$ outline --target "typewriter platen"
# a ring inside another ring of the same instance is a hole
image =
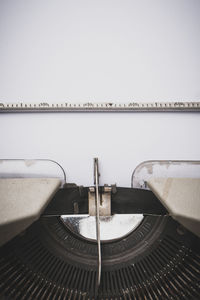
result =
[[[200,203],[200,162],[188,161],[151,161],[140,164],[132,174],[132,188],[119,187],[115,185],[100,185],[98,159],[94,159],[94,184],[90,187],[77,186],[73,184],[66,183],[66,176],[61,166],[54,162],[46,160],[2,160],[0,165],[1,183],[1,215],[0,240],[1,244],[0,269],[0,291],[1,299],[134,299],[199,299],[200,291]]]

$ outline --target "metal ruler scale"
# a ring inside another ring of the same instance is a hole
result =
[[[100,112],[200,112],[200,102],[139,102],[119,103],[107,102],[97,103],[93,102],[79,103],[72,103],[68,102],[60,103],[49,103],[45,102],[39,103],[6,103],[0,102],[0,113],[23,113],[32,112],[30,113],[39,112]]]

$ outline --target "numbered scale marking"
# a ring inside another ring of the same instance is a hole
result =
[[[200,102],[150,102],[146,103],[142,102],[117,103],[108,102],[100,103],[91,102],[83,103],[71,103],[67,102],[61,103],[49,103],[45,102],[39,103],[6,103],[0,102],[0,113],[12,113],[33,112],[183,112],[200,112]]]

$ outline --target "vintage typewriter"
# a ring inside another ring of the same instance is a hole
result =
[[[119,299],[155,300],[166,299],[200,299],[200,161],[151,161],[143,162],[133,171],[130,188],[107,184],[99,179],[100,172],[97,157],[94,161],[94,182],[90,187],[86,187],[67,182],[64,167],[54,161],[46,160],[0,160],[0,300],[66,299],[89,300],[94,299],[110,300]],[[101,104],[87,103],[78,105],[66,103],[58,105],[45,103],[35,104],[0,104],[0,112],[74,112],[78,111],[97,112],[119,112],[156,111],[163,112],[192,111],[196,112],[200,110],[200,102],[152,103],[133,103],[126,104],[105,103]]]
[[[99,185],[98,158],[94,162],[94,185],[87,187],[66,183],[66,177],[63,168],[55,162],[46,160],[0,160],[0,167],[0,216],[1,221],[0,232],[0,299],[100,299],[104,300],[113,299],[199,299],[200,293],[200,161],[150,161],[140,164],[132,174],[132,188],[125,188],[114,185]]]

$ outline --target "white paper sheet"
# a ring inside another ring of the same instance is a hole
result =
[[[118,1],[114,0],[90,1],[72,1],[20,0],[18,1],[0,1],[0,100],[5,101],[47,102],[68,100],[76,102],[95,101],[108,101],[126,102],[131,100],[140,101],[200,101],[200,62],[199,58],[200,48],[200,2],[196,0],[142,1]],[[68,182],[86,185],[93,184],[92,159],[97,155],[100,161],[101,183],[116,183],[122,186],[130,186],[132,170],[142,161],[152,159],[173,159],[196,160],[200,159],[200,145],[199,138],[200,114],[143,114],[73,114],[10,114],[0,115],[0,158],[47,158],[56,160],[65,168]]]

